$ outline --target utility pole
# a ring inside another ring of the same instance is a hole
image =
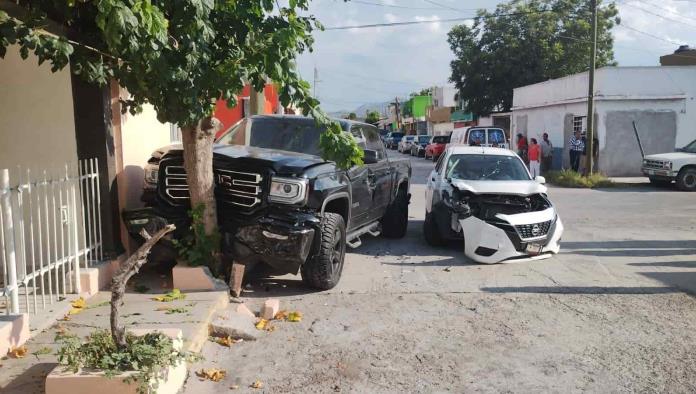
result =
[[[593,172],[594,150],[594,78],[596,63],[597,26],[597,4],[596,0],[590,0],[591,13],[592,17],[591,24],[591,45],[588,80],[588,99],[587,114],[586,153],[586,170],[589,175]]]
[[[398,130],[400,127],[400,114],[399,101],[398,97],[395,97],[395,106],[396,124],[396,129]]]
[[[322,82],[318,79],[318,70],[315,65],[313,75],[313,97],[316,98],[316,87],[318,82]]]

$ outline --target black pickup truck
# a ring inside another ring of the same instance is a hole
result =
[[[392,239],[405,236],[408,220],[410,161],[388,159],[377,128],[367,124],[344,120],[338,120],[345,132],[350,133],[364,151],[364,165],[342,170],[319,156],[319,139],[321,131],[311,117],[260,115],[245,119],[218,138],[214,146],[213,168],[216,185],[215,191],[223,253],[250,267],[260,264],[270,267],[273,274],[301,273],[303,281],[315,289],[330,289],[338,283],[342,272],[346,246],[357,247],[363,234],[383,235]],[[155,151],[146,168],[143,198],[147,208],[124,212],[124,219],[131,234],[137,235],[140,229],[152,223],[173,223],[177,225],[176,237],[181,237],[190,226],[188,214],[190,204],[181,146],[171,146]]]

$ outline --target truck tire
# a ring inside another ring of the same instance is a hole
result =
[[[329,290],[337,285],[341,276],[344,262],[346,246],[346,230],[344,220],[341,215],[334,213],[324,213],[320,226],[318,253],[302,265],[301,270],[301,276],[304,283],[310,287],[320,290]]]
[[[406,190],[400,188],[396,197],[392,203],[388,207],[384,215],[381,220],[382,228],[382,234],[387,238],[403,238],[407,232],[408,220],[408,196]]]
[[[688,167],[681,170],[678,175],[676,179],[676,185],[680,190],[685,191],[696,191],[696,168]]]
[[[445,241],[440,233],[432,213],[426,213],[425,218],[423,225],[423,229],[424,237],[426,241],[430,246],[436,247],[445,246]]]

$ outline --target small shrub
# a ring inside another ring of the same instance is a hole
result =
[[[87,337],[85,342],[81,342],[77,336],[65,336],[61,338],[62,345],[58,352],[58,358],[60,363],[67,366],[72,372],[78,372],[80,368],[97,369],[102,370],[109,378],[124,372],[135,371],[139,372],[128,381],[138,383],[138,393],[144,394],[154,391],[156,383],[155,378],[159,377],[163,369],[183,361],[190,361],[196,358],[191,355],[174,349],[172,339],[161,333],[153,332],[138,337],[131,334],[126,335],[127,347],[120,351],[114,342],[111,334],[105,330],[98,330],[93,332]]]
[[[203,213],[205,208],[204,204],[200,204],[188,212],[192,222],[189,231],[181,240],[172,240],[180,256],[186,261],[189,266],[198,266],[205,265],[211,268],[211,265],[214,260],[214,255],[218,252],[221,238],[217,231],[210,235],[206,235],[203,220]]]
[[[587,176],[581,174],[569,169],[558,171],[551,171],[544,175],[547,181],[552,184],[563,187],[576,188],[586,188],[609,187],[613,185],[612,181],[602,174],[597,173],[593,173]]]

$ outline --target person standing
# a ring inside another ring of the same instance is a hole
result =
[[[581,137],[580,131],[575,131],[571,137],[569,141],[569,149],[570,161],[571,169],[576,172],[580,171],[579,170],[581,156],[584,150],[584,143]]]
[[[541,172],[544,174],[552,169],[553,156],[553,146],[549,139],[548,133],[544,132],[542,136],[542,140],[540,144],[542,157],[541,164]]]
[[[542,155],[541,148],[537,142],[536,138],[531,138],[530,143],[528,150],[529,167],[532,178],[535,178],[540,175],[541,157]]]
[[[526,137],[523,136],[523,134],[519,133],[517,135],[517,153],[522,159],[525,164],[528,164],[528,146]]]

